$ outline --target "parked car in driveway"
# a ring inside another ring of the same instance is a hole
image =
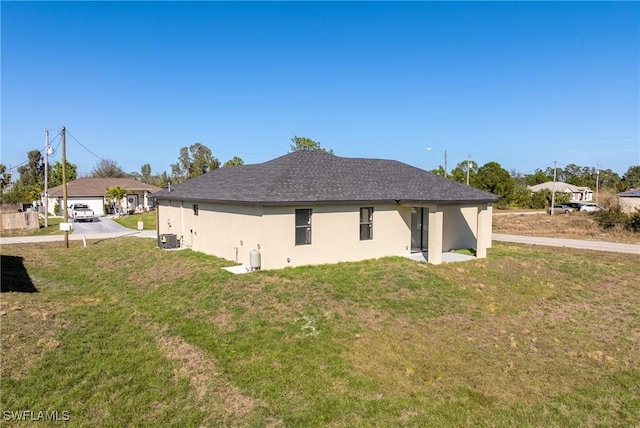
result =
[[[553,213],[557,214],[559,213],[568,214],[574,211],[574,209],[567,205],[561,204],[557,204],[553,206]],[[547,213],[551,214],[551,208],[549,208]]]
[[[81,221],[85,221],[94,222],[94,212],[85,204],[74,204],[69,207],[70,208],[69,217],[70,221],[74,222]]]

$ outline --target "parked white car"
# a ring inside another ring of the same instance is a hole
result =
[[[592,212],[596,212],[601,210],[603,208],[599,205],[594,203],[590,203],[586,204],[582,204],[579,210],[579,211]]]

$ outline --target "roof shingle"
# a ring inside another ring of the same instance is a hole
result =
[[[499,200],[498,196],[465,185],[397,161],[389,160],[339,157],[323,151],[296,151],[264,163],[220,168],[172,187],[170,193],[166,188],[152,196],[162,200],[185,200],[267,205],[301,204],[308,203],[399,202],[432,203],[495,202]]]
[[[104,196],[106,189],[118,186],[124,189],[132,192],[139,191],[157,192],[161,189],[159,187],[140,182],[134,179],[128,178],[101,178],[85,177],[67,183],[67,195],[70,197],[93,197]],[[58,197],[63,195],[63,187],[61,185],[49,189],[48,193],[50,197]]]

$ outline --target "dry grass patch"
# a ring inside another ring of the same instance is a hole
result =
[[[160,335],[157,339],[160,349],[171,359],[178,363],[174,373],[179,377],[187,377],[191,388],[190,392],[198,402],[202,411],[218,414],[217,420],[227,426],[246,426],[244,419],[252,413],[256,406],[255,400],[245,395],[234,385],[222,377],[214,360],[206,355],[199,349],[187,343],[182,338]]]
[[[64,308],[58,303],[37,298],[37,293],[12,293],[2,293],[0,303],[0,344],[2,362],[0,369],[1,376],[18,380],[29,371],[32,365],[42,354],[46,349],[54,349],[64,345],[58,338],[60,331],[68,325],[69,321],[64,318]]]
[[[605,230],[597,223],[594,213],[582,212],[576,212],[569,214],[560,214],[552,216],[545,214],[502,214],[495,212],[492,220],[494,233],[527,235],[547,237],[556,237],[630,243],[640,243],[640,234],[622,230]]]

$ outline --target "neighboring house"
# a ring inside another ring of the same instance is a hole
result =
[[[593,192],[590,188],[577,186],[562,182],[553,182],[551,181],[527,187],[534,193],[545,189],[551,191],[555,188],[555,193],[565,193],[570,195],[570,202],[581,201],[587,202],[593,200]]]
[[[618,194],[621,207],[622,207],[623,212],[631,214],[637,212],[635,211],[640,210],[640,188],[635,188]]]
[[[121,204],[123,208],[133,209],[139,211],[151,208],[153,206],[153,202],[150,197],[151,194],[162,189],[155,186],[140,182],[134,179],[128,178],[90,178],[81,178],[67,183],[67,205],[69,206],[75,203],[87,204],[94,212],[98,216],[104,215],[105,205],[109,205],[111,201],[107,200],[106,193],[106,189],[118,186],[128,191],[126,195],[122,200]],[[49,189],[48,193],[49,197],[49,202],[48,209],[50,213],[54,214],[55,205],[63,206],[63,186],[62,185]]]
[[[250,253],[254,248],[261,252],[261,268],[271,269],[293,266],[361,260],[389,256],[408,256],[413,252],[428,251],[427,260],[436,264],[441,262],[443,251],[475,248],[477,258],[486,258],[486,251],[491,245],[492,205],[500,199],[496,196],[397,161],[338,157],[323,151],[297,151],[261,164],[223,167],[152,195],[157,200],[159,234],[174,234],[183,246],[248,265]]]

